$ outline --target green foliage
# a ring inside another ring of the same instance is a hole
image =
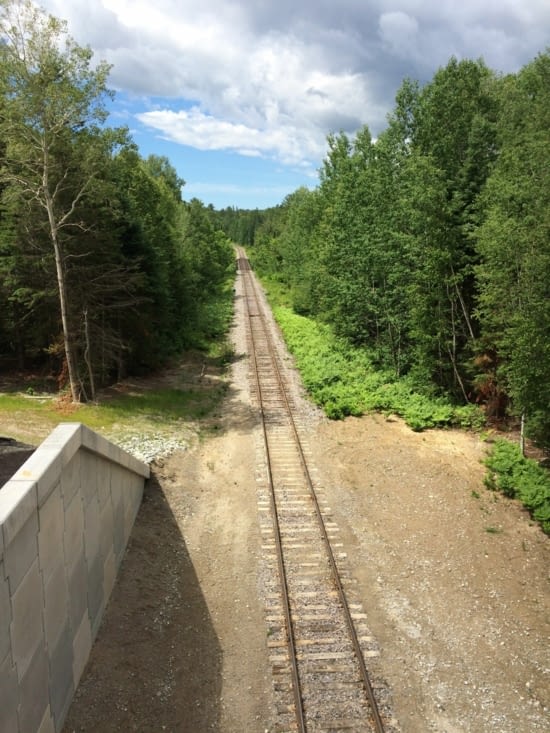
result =
[[[234,253],[226,235],[212,225],[203,206],[196,200],[185,206],[181,198],[182,180],[166,158],[155,155],[143,160],[125,130],[106,127],[105,99],[112,95],[106,86],[109,68],[104,62],[92,68],[92,50],[78,46],[67,34],[66,24],[46,14],[27,0],[6,0],[0,4],[0,292],[0,367],[37,368],[55,373],[62,387],[68,374],[74,401],[82,396],[93,400],[97,389],[129,373],[143,373],[155,369],[190,344],[207,348],[212,339],[219,339],[229,324],[231,295],[227,284],[233,270]]]
[[[528,435],[544,445],[550,445],[550,219],[550,158],[550,55],[547,51],[513,77],[498,77],[480,61],[452,59],[425,84],[404,80],[386,129],[374,140],[365,126],[352,139],[344,134],[330,136],[316,191],[298,190],[267,217],[256,233],[253,263],[261,272],[286,288],[292,309],[330,325],[335,335],[368,352],[371,366],[388,375],[383,389],[370,390],[366,399],[334,376],[328,410],[334,414],[355,414],[363,405],[395,406],[414,425],[481,422],[480,413],[471,404],[481,405],[490,420],[525,415]]]
[[[492,490],[497,490],[509,497],[519,499],[541,525],[546,534],[550,534],[550,473],[535,461],[524,457],[519,447],[509,441],[500,439],[496,441],[490,454],[484,462],[488,470],[485,479],[486,486]]]
[[[501,389],[512,398],[515,414],[526,413],[528,433],[542,444],[550,445],[550,265],[550,53],[542,54],[513,77],[503,79],[499,90],[501,109],[497,127],[500,153],[482,198],[483,220],[475,235],[481,259],[476,271],[480,286],[478,309],[485,340],[499,357],[494,377]]]
[[[479,422],[481,416],[475,407],[457,408],[444,400],[431,398],[415,391],[409,379],[397,379],[391,370],[381,371],[374,368],[372,360],[364,348],[353,347],[345,339],[336,336],[328,325],[320,324],[309,318],[295,314],[287,308],[279,306],[274,311],[288,346],[295,358],[305,386],[315,402],[323,408],[329,418],[340,419],[348,415],[358,416],[371,410],[400,415],[413,430],[453,425],[474,426]]]
[[[269,210],[261,211],[257,209],[251,210],[238,209],[231,207],[227,207],[221,210],[215,210],[211,205],[207,207],[207,213],[214,228],[222,230],[231,241],[246,247],[253,247],[255,244],[257,231],[269,215]]]

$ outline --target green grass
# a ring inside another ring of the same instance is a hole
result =
[[[401,416],[413,430],[418,431],[429,428],[450,426],[479,427],[484,423],[480,410],[472,406],[456,406],[441,398],[430,397],[419,393],[408,379],[396,379],[393,372],[376,370],[366,351],[352,346],[344,340],[335,336],[329,326],[296,314],[286,306],[274,306],[274,313],[290,350],[294,356],[305,386],[315,403],[322,407],[329,418],[338,419],[351,415],[357,416],[374,411]]]
[[[223,375],[224,367],[231,359],[233,351],[225,335],[210,342],[209,352],[187,351],[164,372],[153,375],[149,378],[137,378],[100,392],[96,402],[74,405],[62,394],[41,393],[34,390],[31,397],[26,382],[11,385],[9,392],[0,393],[0,433],[31,445],[38,445],[60,422],[79,422],[112,439],[122,435],[144,434],[167,435],[191,426],[193,431],[210,430],[211,418],[216,418],[219,406],[229,386]]]
[[[131,423],[137,419],[145,419],[152,422],[171,422],[181,420],[195,420],[207,416],[218,401],[221,391],[217,390],[200,392],[199,391],[171,389],[149,390],[141,394],[121,395],[104,402],[99,405],[84,405],[76,410],[72,417],[93,427],[100,424],[110,426],[116,423]]]
[[[212,388],[197,390],[183,390],[171,388],[146,390],[139,393],[122,394],[104,399],[100,402],[80,405],[76,407],[69,406],[52,398],[30,400],[21,394],[0,394],[0,424],[16,426],[10,432],[14,437],[25,442],[35,443],[42,439],[60,422],[80,422],[101,433],[109,433],[118,428],[122,431],[141,429],[146,430],[166,428],[172,429],[182,422],[198,421],[213,414],[228,388],[224,381]]]
[[[485,479],[485,483],[488,488],[500,492],[509,497],[519,499],[529,511],[535,520],[540,523],[545,533],[550,534],[550,473],[535,461],[524,457],[519,447],[506,439],[498,439],[495,443],[491,452],[485,460],[485,464],[488,470]]]

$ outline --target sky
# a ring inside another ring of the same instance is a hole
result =
[[[165,155],[186,183],[182,192],[185,201],[195,197],[215,207],[264,208],[277,205],[300,186],[314,187],[318,182],[318,172],[327,151],[327,134],[345,132],[351,136],[366,123],[375,137],[386,127],[386,115],[393,109],[396,92],[406,76],[425,83],[452,57],[484,60],[490,68],[503,73],[515,72],[550,46],[550,0],[154,0],[41,0],[39,4],[54,16],[67,20],[69,32],[79,44],[91,46],[97,59],[113,64],[108,85],[117,93],[110,107],[110,126],[127,125],[142,156]]]

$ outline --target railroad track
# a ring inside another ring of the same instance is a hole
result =
[[[320,487],[316,486],[307,459],[307,448],[300,434],[299,416],[286,382],[284,360],[276,343],[244,251],[239,249],[237,262],[247,314],[253,389],[261,417],[266,476],[260,482],[259,506],[263,541],[262,549],[270,569],[267,585],[267,603],[268,643],[273,674],[277,713],[275,730],[305,733],[395,733],[398,729],[391,713],[387,688],[382,682],[371,682],[366,662],[378,656],[377,644],[369,631],[361,604],[350,598],[353,580],[349,576],[338,533]]]

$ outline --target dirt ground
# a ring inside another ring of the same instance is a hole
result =
[[[380,646],[379,670],[391,689],[395,713],[403,733],[533,733],[550,730],[550,594],[549,589],[550,541],[516,503],[485,490],[482,484],[484,443],[474,435],[450,431],[411,432],[401,421],[373,416],[330,423],[312,411],[306,423],[306,438],[330,501],[371,628]],[[94,731],[264,733],[275,730],[262,584],[262,563],[256,496],[263,464],[256,452],[257,416],[250,404],[246,359],[236,359],[219,429],[155,464],[116,586],[64,731]],[[244,354],[243,333],[235,334],[238,355]]]

